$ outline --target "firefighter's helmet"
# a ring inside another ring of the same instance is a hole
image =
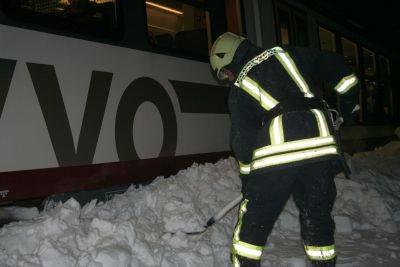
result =
[[[218,79],[223,80],[227,79],[229,77],[225,73],[221,71],[223,68],[231,63],[237,49],[241,43],[246,39],[230,32],[226,32],[217,38],[213,45],[211,49],[210,56],[210,63],[212,68],[216,73]]]

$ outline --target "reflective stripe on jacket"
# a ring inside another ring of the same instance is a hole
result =
[[[245,100],[243,93],[237,92],[232,94],[230,102],[233,123],[232,135],[233,147],[240,163],[240,172],[248,175],[251,171],[315,158],[339,154],[332,130],[331,123],[322,109],[310,109],[295,113],[299,114],[281,114],[272,119],[260,130],[254,129],[254,123],[250,124],[249,121],[259,119],[261,113],[267,113],[286,98],[297,97],[311,98],[316,97],[322,98],[322,93],[316,81],[308,74],[311,70],[310,65],[317,62],[309,57],[311,62],[307,62],[307,54],[293,50],[297,58],[293,58],[289,52],[280,47],[274,47],[258,54],[244,64],[234,84],[252,100]],[[345,65],[335,59],[325,64],[336,64],[338,68],[332,74],[320,75],[321,78],[328,77],[333,81],[322,81],[331,84],[332,88],[341,94],[348,92],[357,82],[356,76],[348,71]],[[250,150],[240,148],[240,146],[251,146]],[[255,104],[259,107],[250,107]]]

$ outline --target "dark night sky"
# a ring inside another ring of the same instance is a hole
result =
[[[400,52],[397,52],[399,46],[396,41],[400,34],[400,17],[399,4],[398,0],[365,1],[339,0],[296,0],[299,2],[316,10],[327,14],[332,18],[342,22],[362,32],[363,35],[373,40],[378,44],[389,49],[398,56],[400,56]]]

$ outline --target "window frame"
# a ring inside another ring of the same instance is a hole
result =
[[[281,10],[282,11],[288,14],[288,45],[293,45],[303,47],[310,47],[310,32],[308,26],[308,17],[307,13],[293,6],[281,3],[277,3],[274,9],[275,13],[276,36],[278,44],[283,45],[282,39],[281,26],[282,25],[280,15]],[[297,23],[298,19],[303,19],[306,25],[305,30],[306,28],[306,44],[300,44],[299,41],[300,40],[299,35],[297,31],[298,24]]]
[[[360,123],[364,125],[374,125],[388,123],[394,123],[397,119],[394,113],[394,104],[393,93],[394,95],[392,80],[393,78],[390,73],[388,78],[389,86],[389,101],[391,105],[389,109],[389,119],[385,119],[378,114],[375,118],[367,112],[367,97],[368,97],[365,79],[368,78],[373,79],[378,87],[380,86],[381,76],[379,62],[376,61],[381,57],[385,57],[388,62],[390,72],[390,60],[387,56],[374,49],[335,30],[321,23],[317,23],[318,45],[321,50],[321,46],[320,33],[319,29],[322,28],[330,32],[334,35],[335,52],[339,53],[343,55],[342,38],[354,44],[357,49],[357,55],[358,61],[356,73],[358,76],[360,81],[361,87],[359,98],[359,103],[361,104]],[[374,53],[374,63],[375,73],[374,77],[368,76],[364,73],[364,68],[365,64],[363,56],[363,48],[373,53]],[[384,94],[379,91],[380,102],[385,103]],[[340,102],[338,97],[337,106]]]
[[[147,8],[146,4],[147,0],[143,0],[144,10],[144,16],[145,24],[144,22],[145,32],[145,41],[148,47],[154,52],[171,55],[177,57],[188,58],[206,62],[208,62],[209,54],[202,54],[181,49],[172,47],[160,46],[151,42],[148,37],[149,35],[148,27]],[[198,0],[194,1],[182,0],[173,0],[193,7],[204,11],[206,15],[206,20],[208,20],[206,28],[207,32],[208,48],[208,53],[211,47],[213,34],[213,24],[211,12],[212,12],[209,7],[206,3],[202,3]]]
[[[78,21],[75,21],[49,14],[37,12],[18,6],[13,6],[13,0],[9,0],[8,2],[4,1],[0,6],[4,15],[1,19],[1,23],[7,25],[50,33],[54,34],[74,37],[82,39],[88,39],[107,43],[121,40],[123,36],[123,21],[122,0],[114,0],[115,26],[106,31],[100,28],[96,28],[96,24],[92,27],[85,25],[82,28]]]

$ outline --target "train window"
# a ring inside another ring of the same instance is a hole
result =
[[[319,29],[319,35],[320,49],[324,51],[336,52],[335,39],[335,34],[330,31],[320,26]],[[340,101],[339,100],[339,96],[335,91],[328,87],[324,87],[323,90],[324,99],[326,100],[330,107],[336,109],[340,109],[339,105]]]
[[[309,42],[308,29],[307,20],[305,15],[298,12],[297,12],[293,14],[294,26],[294,31],[295,45],[300,46],[307,47],[309,46]]]
[[[378,89],[378,85],[376,79],[376,60],[374,52],[366,48],[362,48],[363,65],[364,69],[363,70],[365,87],[366,91],[365,101],[366,107],[366,117],[367,121],[372,122],[376,122],[380,121],[380,117],[382,114],[382,100],[381,95]]]
[[[358,67],[359,65],[357,44],[345,38],[341,38],[342,53],[345,59],[347,64],[355,73],[359,73]]]
[[[277,16],[278,18],[278,25],[279,29],[278,33],[279,35],[279,43],[284,45],[288,45],[291,44],[291,33],[290,24],[291,26],[290,19],[290,14],[288,11],[281,8],[278,8]]]
[[[21,19],[37,24],[54,28],[60,28],[79,32],[96,33],[100,35],[107,35],[117,28],[117,20],[115,2],[117,0],[24,0],[16,1],[8,0],[3,3],[3,7],[7,13]]]
[[[376,54],[368,49],[364,48],[362,49],[364,64],[364,74],[367,76],[371,77],[375,77],[376,73],[375,55]]]
[[[150,43],[156,46],[194,53],[207,56],[211,42],[210,23],[209,14],[206,10],[175,0],[152,0],[146,2],[147,23],[148,37]]]
[[[305,13],[291,6],[287,5],[279,4],[276,10],[277,27],[278,27],[277,34],[278,32],[278,43],[285,45],[293,45],[307,47],[309,46],[309,41],[307,19]]]
[[[320,49],[325,51],[336,52],[335,37],[334,33],[320,26],[319,29],[319,33]]]
[[[244,2],[237,0],[225,0],[225,4],[227,17],[227,30],[231,32],[235,33],[239,35],[243,35],[243,31],[242,10],[243,10],[241,6]]]
[[[352,71],[359,75],[359,68],[358,49],[357,44],[347,39],[342,37],[340,40],[341,42],[342,54],[345,59],[346,63]],[[363,120],[362,111],[359,118],[360,122],[361,121]],[[359,94],[359,99],[361,99],[361,91]],[[341,112],[345,112],[342,109]],[[341,97],[340,95],[339,98]]]
[[[379,75],[379,79],[380,87],[382,88],[383,100],[383,104],[384,120],[389,122],[392,118],[393,114],[393,98],[392,94],[391,81],[390,66],[389,61],[386,57],[382,56],[378,56]]]

